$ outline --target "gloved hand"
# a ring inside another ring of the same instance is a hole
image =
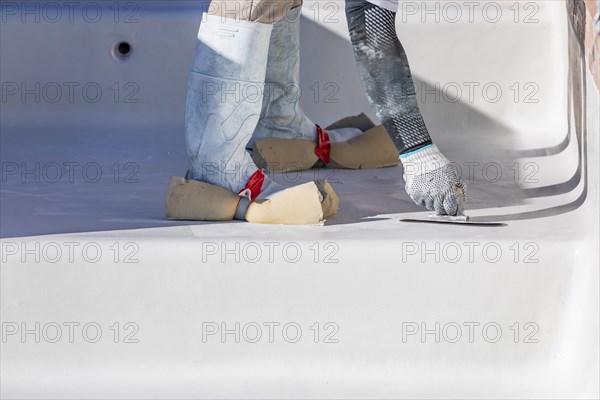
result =
[[[449,215],[453,216],[462,213],[458,203],[458,196],[462,196],[463,201],[466,197],[466,186],[456,169],[438,149],[435,145],[429,145],[419,149],[402,154],[400,157],[404,170],[405,189],[415,203],[435,212],[439,215]]]

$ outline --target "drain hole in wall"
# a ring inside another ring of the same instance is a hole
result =
[[[132,51],[132,46],[127,42],[123,41],[116,44],[115,45],[112,50],[112,53],[115,58],[123,60],[127,58],[131,55]]]

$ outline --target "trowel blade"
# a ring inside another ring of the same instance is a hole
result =
[[[469,217],[465,215],[451,216],[443,215],[431,214],[426,218],[409,218],[399,220],[405,222],[434,223],[451,224],[465,225],[488,226],[506,226],[506,224],[499,222],[485,222],[473,220]]]

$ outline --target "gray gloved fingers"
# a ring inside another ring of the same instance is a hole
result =
[[[435,198],[431,196],[427,196],[425,200],[425,207],[429,210],[433,211],[434,210],[434,206]]]
[[[407,180],[406,173],[404,173],[403,178],[406,182],[405,186],[405,190],[409,196],[410,199],[416,204],[421,206],[425,206],[425,202],[424,199],[419,192],[415,192],[411,190],[410,184]]]
[[[467,188],[465,183],[460,175],[456,174],[457,178],[456,184],[452,193],[452,198],[454,199],[454,203],[456,207],[455,213],[450,215],[458,215],[464,213],[464,204],[466,201],[466,196]]]
[[[467,198],[467,186],[463,179],[459,176],[458,178],[458,182],[457,186],[460,190],[462,193],[462,199],[463,203],[466,202]]]
[[[436,214],[441,215],[447,215],[445,214],[451,215],[446,207],[447,205],[451,206],[451,202],[448,201],[450,197],[450,193],[449,193],[444,196],[440,198],[436,198],[434,201],[434,209],[436,213]]]
[[[414,197],[411,196],[411,198],[414,202],[416,204],[423,207],[426,207],[426,200],[425,198],[420,196]]]
[[[456,197],[456,193],[453,189],[444,197],[442,210],[442,212],[435,211],[440,215],[448,215],[453,216],[457,215],[458,211],[458,205]]]
[[[466,196],[465,197],[466,190],[466,186],[460,177],[459,177],[457,182],[453,190],[449,191],[445,197],[443,203],[443,208],[446,215],[455,216],[462,212],[463,210],[459,208],[459,200],[464,203]],[[439,215],[445,215],[443,214],[438,212]]]

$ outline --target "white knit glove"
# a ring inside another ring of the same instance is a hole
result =
[[[466,197],[466,186],[461,177],[447,159],[438,149],[435,145],[429,145],[417,150],[400,155],[404,170],[405,189],[415,203],[435,212],[439,215],[449,215],[453,216],[462,213],[458,200],[461,195],[463,201]]]

